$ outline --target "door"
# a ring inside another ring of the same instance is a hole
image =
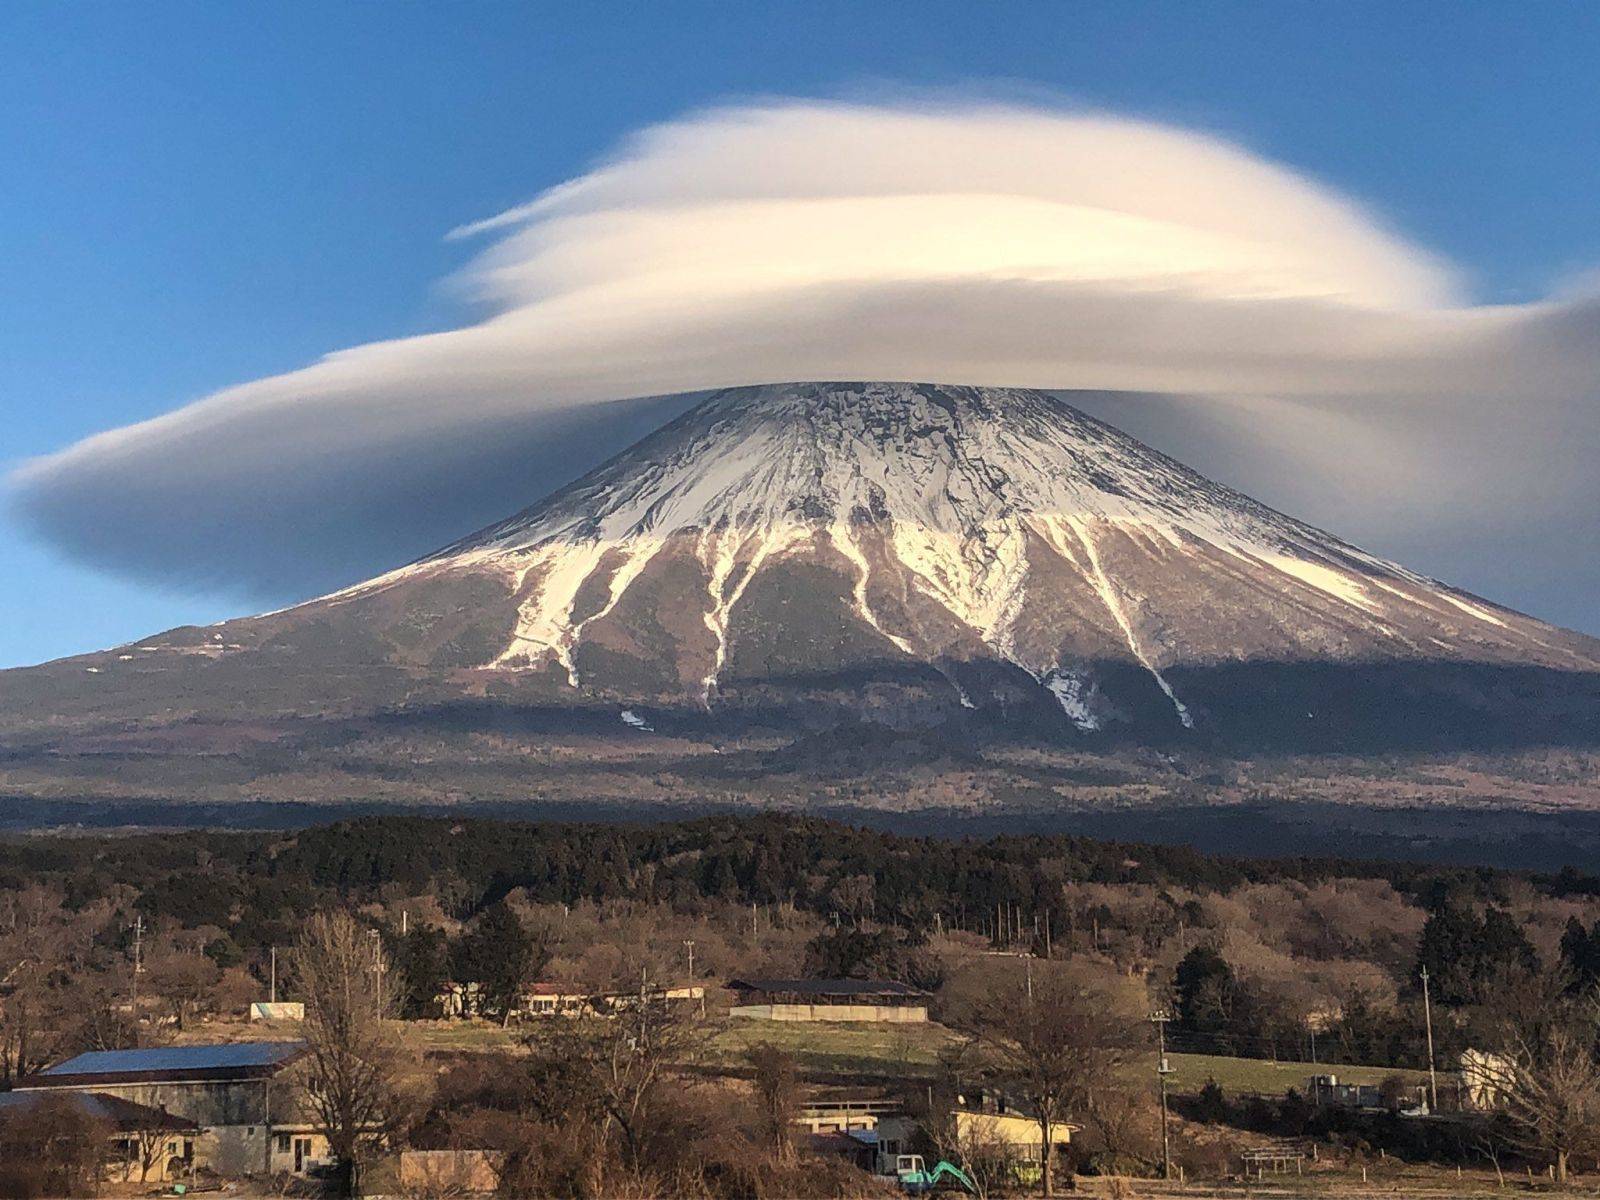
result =
[[[294,1165],[293,1169],[296,1174],[304,1172],[306,1161],[310,1158],[311,1150],[311,1139],[296,1137],[294,1141]]]

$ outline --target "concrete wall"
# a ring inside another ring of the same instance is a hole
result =
[[[926,1022],[928,1018],[926,1006],[801,1004],[769,1004],[761,1005],[735,1006],[729,1010],[731,1016],[777,1021],[806,1022],[858,1022],[909,1023]]]
[[[492,1193],[498,1190],[500,1171],[505,1156],[497,1151],[464,1149],[425,1151],[406,1150],[399,1154],[398,1179],[401,1189],[408,1189],[408,1194],[457,1195],[464,1193]]]
[[[249,1011],[249,1021],[303,1021],[305,1017],[305,1007],[303,1002],[252,1002]]]
[[[269,1127],[262,1125],[223,1125],[206,1128],[197,1142],[197,1161],[220,1175],[229,1176],[258,1175],[266,1169]]]
[[[1041,1127],[1034,1118],[1013,1114],[997,1114],[959,1110],[952,1113],[958,1138],[1029,1151],[1037,1157],[1041,1143]],[[1052,1140],[1058,1147],[1070,1144],[1072,1132],[1076,1127],[1067,1122],[1057,1122],[1052,1124]]]

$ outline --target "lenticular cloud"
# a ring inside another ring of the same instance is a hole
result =
[[[485,320],[454,331],[345,349],[299,371],[236,386],[152,421],[101,434],[21,469],[12,479],[15,506],[47,539],[97,564],[150,577],[208,581],[276,599],[307,595],[390,567],[526,505],[642,435],[689,403],[675,392],[787,380],[892,379],[1164,394],[1213,420],[1240,483],[1265,459],[1296,464],[1272,498],[1293,504],[1296,478],[1328,478],[1381,455],[1393,492],[1382,506],[1339,515],[1383,536],[1465,520],[1507,463],[1506,420],[1531,439],[1593,435],[1600,315],[1582,300],[1516,308],[1470,307],[1452,270],[1331,189],[1216,138],[1142,121],[1009,106],[905,107],[773,101],[714,111],[642,132],[607,163],[511,211],[456,233],[485,243],[457,282],[489,307]],[[1528,518],[1593,499],[1582,468],[1519,500]],[[1442,455],[1434,420],[1458,431]]]

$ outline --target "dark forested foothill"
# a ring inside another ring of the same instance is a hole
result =
[[[516,889],[540,904],[627,899],[691,908],[711,902],[782,904],[918,928],[956,921],[971,928],[1025,914],[1029,925],[1052,908],[1051,890],[1061,882],[1224,892],[1246,885],[1359,879],[1385,882],[1434,911],[1444,911],[1434,897],[1491,903],[1516,885],[1550,897],[1600,896],[1600,879],[1569,870],[1545,876],[1488,869],[1308,858],[1255,860],[1206,855],[1183,847],[1129,844],[1062,835],[1011,835],[980,840],[906,836],[816,819],[767,814],[644,825],[543,823],[375,816],[286,834],[193,832],[125,837],[17,837],[0,843],[0,891],[49,881],[79,905],[106,896],[119,885],[135,889],[140,912],[190,925],[227,927],[241,946],[269,941],[272,921],[290,919],[322,901],[375,899],[387,892],[430,893],[456,916],[475,915]],[[1505,934],[1492,906],[1473,928],[1438,931],[1440,939],[1481,943],[1486,919],[1491,940]],[[1074,914],[1059,910],[1053,927],[1058,933],[1074,927]],[[1170,905],[1173,928],[1185,918],[1182,901]]]

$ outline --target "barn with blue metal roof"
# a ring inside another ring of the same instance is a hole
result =
[[[59,1093],[95,1094],[170,1113],[193,1124],[200,1131],[195,1144],[195,1162],[225,1176],[306,1172],[327,1157],[327,1143],[304,1111],[303,1092],[294,1067],[310,1052],[301,1041],[254,1041],[87,1052],[57,1063],[16,1083],[18,1094]]]

